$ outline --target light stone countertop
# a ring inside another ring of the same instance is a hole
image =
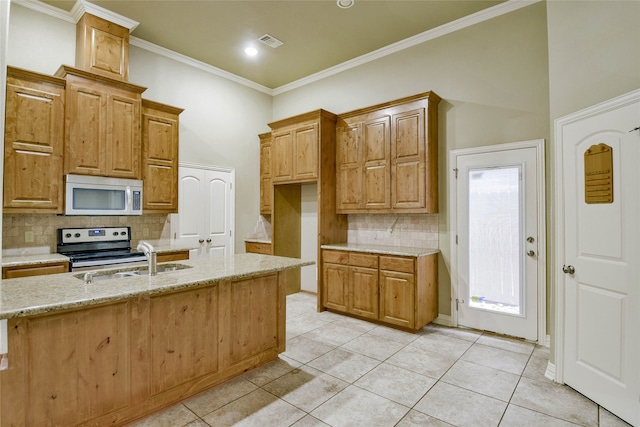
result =
[[[338,244],[321,245],[321,249],[327,249],[360,252],[367,252],[385,255],[412,256],[416,257],[433,254],[441,252],[436,248],[421,248],[398,246],[375,245],[347,243],[342,243]]]
[[[230,257],[187,260],[163,264],[182,264],[192,267],[180,270],[160,273],[156,276],[143,275],[98,281],[91,284],[84,284],[83,280],[73,276],[84,274],[78,272],[0,280],[0,319],[30,316],[105,303],[121,301],[135,297],[167,293],[204,285],[210,285],[220,281],[246,278],[314,264],[314,262],[291,258],[254,254],[238,254]]]
[[[34,265],[59,262],[68,262],[69,258],[63,255],[56,253],[50,253],[46,254],[32,254],[26,255],[4,256],[2,258],[2,267],[10,267],[26,265]]]
[[[2,256],[2,267],[9,267],[44,264],[58,262],[68,262],[69,258],[63,255],[56,253],[37,253],[33,254],[25,254],[6,256]],[[183,243],[166,240],[145,240],[152,244],[157,253],[159,254],[178,251],[188,251],[193,249],[197,249],[197,247]]]

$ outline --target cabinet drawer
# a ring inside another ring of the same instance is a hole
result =
[[[354,266],[361,267],[378,268],[378,256],[376,255],[360,253],[351,253],[349,256],[349,265]]]
[[[342,264],[347,265],[349,262],[349,253],[340,251],[325,250],[323,253],[323,262]]]
[[[380,269],[383,270],[397,271],[399,272],[414,273],[414,258],[384,256],[380,256]]]
[[[248,253],[252,253],[270,255],[272,254],[272,245],[268,243],[252,242],[245,242],[245,251]]]

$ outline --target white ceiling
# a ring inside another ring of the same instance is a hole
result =
[[[390,46],[452,22],[486,10],[505,0],[355,0],[355,5],[348,9],[340,9],[334,0],[245,1],[241,0],[177,0],[91,0],[93,4],[140,23],[131,34],[137,38],[202,62],[270,89],[274,89]],[[256,40],[267,33],[285,43],[274,49]],[[71,10],[75,2],[66,0],[44,0],[47,4],[67,11]],[[244,48],[251,44],[258,48],[258,55],[252,58],[244,55]]]

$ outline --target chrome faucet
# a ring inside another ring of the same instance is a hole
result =
[[[141,241],[137,246],[137,250],[143,252],[148,261],[148,272],[149,276],[153,276],[157,275],[157,256],[156,252],[154,248],[150,243],[145,241]]]

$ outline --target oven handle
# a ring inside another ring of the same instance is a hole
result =
[[[71,266],[71,271],[79,271],[98,270],[102,269],[122,267],[143,266],[147,265],[146,258],[134,257],[132,258],[124,258],[115,260],[87,261],[83,261],[73,262]]]

